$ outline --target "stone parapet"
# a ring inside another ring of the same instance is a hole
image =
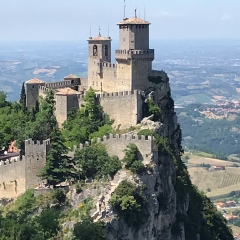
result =
[[[154,49],[150,49],[148,50],[116,50],[115,52],[115,56],[116,60],[136,60],[145,59],[151,61],[155,60],[154,59]]]
[[[125,91],[117,92],[106,93],[96,94],[97,97],[101,98],[116,97],[124,96],[137,95],[142,95],[143,93],[143,91],[137,90],[133,90],[129,91]]]

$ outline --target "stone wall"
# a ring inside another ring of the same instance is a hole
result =
[[[19,157],[14,157],[9,159],[5,161],[0,162],[0,198],[14,198],[24,193],[27,189],[36,187],[41,180],[37,176],[42,168],[43,168],[46,162],[46,156],[48,151],[50,147],[50,139],[42,142],[37,141],[36,143],[31,140],[25,140],[25,156]]]
[[[46,140],[42,142],[39,141],[35,142],[30,139],[25,141],[25,148],[26,176],[25,175],[26,181],[26,189],[32,188],[39,184],[40,180],[41,181],[39,177],[36,176],[41,172],[39,171],[45,166],[47,153],[49,151],[50,147],[50,140]]]
[[[11,159],[4,161],[1,162],[0,169],[0,198],[14,198],[21,194],[25,192],[26,188],[25,189],[26,182],[25,175],[26,177],[25,170],[25,159],[24,157],[21,161],[19,157],[17,158]]]
[[[152,154],[156,151],[156,147],[154,143],[154,138],[151,136],[142,136],[127,134],[118,135],[120,134],[113,135],[115,134],[110,134],[108,135],[97,139],[97,142],[105,145],[110,156],[118,156],[120,160],[123,159],[124,155],[125,155],[124,151],[129,144],[135,144],[138,148],[142,156],[143,162],[143,163],[147,164],[148,163],[152,160]],[[84,144],[80,144],[78,148],[82,149],[91,145],[91,143],[87,142]],[[74,155],[75,149],[73,153],[70,155]]]
[[[32,83],[30,84],[26,83],[26,104],[27,108],[35,107],[36,105],[36,101],[38,100],[39,94],[39,88],[40,86],[44,86],[45,83]]]
[[[103,111],[108,114],[110,118],[114,120],[114,126],[119,127],[122,129],[127,128],[128,128],[135,125],[141,121],[143,117],[143,105],[144,101],[142,98],[141,91],[134,90],[134,91],[117,92],[113,93],[100,94],[96,95],[99,97],[101,106],[103,107]]]

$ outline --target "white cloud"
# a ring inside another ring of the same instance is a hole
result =
[[[223,14],[221,18],[222,21],[227,21],[232,19],[230,15],[228,14]]]

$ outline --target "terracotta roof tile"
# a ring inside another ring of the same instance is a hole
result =
[[[42,83],[46,83],[44,81],[36,78],[34,78],[32,79],[25,82],[25,83],[29,84]]]
[[[64,79],[67,78],[81,78],[75,75],[71,74],[69,75],[64,77]]]
[[[98,40],[96,41],[101,40],[106,40],[104,41],[108,40],[108,41],[112,39],[109,37],[104,37],[100,35],[94,38],[91,37],[87,40],[90,41],[94,41]]]
[[[75,95],[80,95],[81,93],[72,89],[67,87],[68,88],[63,88],[57,89],[57,91],[56,95],[72,95],[77,94]]]
[[[128,24],[145,24],[149,25],[150,24],[149,22],[139,18],[125,18],[124,17],[123,22],[118,23],[117,25]]]

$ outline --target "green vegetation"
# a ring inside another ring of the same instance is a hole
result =
[[[230,121],[227,119],[212,119],[204,118],[206,117],[199,112],[202,111],[207,107],[204,105],[197,104],[193,104],[185,107],[184,109],[185,115],[180,113],[184,110],[182,109],[175,109],[178,113],[178,118],[182,128],[183,132],[183,145],[195,151],[205,152],[210,154],[213,157],[220,159],[227,160],[227,156],[231,154],[235,154],[239,153],[239,143],[240,121],[240,115],[238,114],[235,118]]]
[[[33,196],[33,190],[29,190],[17,200],[13,205],[11,205],[5,214],[0,213],[0,239],[7,240],[7,239],[30,240],[43,240],[52,239],[58,232],[60,228],[59,220],[60,218],[60,211],[53,208],[44,207],[36,217],[33,213],[38,207],[38,199]]]
[[[101,222],[93,222],[93,220],[89,217],[85,217],[82,221],[75,224],[74,227],[73,233],[74,235],[74,240],[104,240],[106,239],[104,235],[104,224]]]
[[[147,217],[147,202],[145,197],[141,188],[126,180],[123,180],[119,185],[114,192],[110,200],[110,204],[112,205],[119,215],[123,216],[126,223],[130,226],[139,227],[142,223],[146,221]]]
[[[101,137],[111,132],[112,128],[111,126],[112,122],[107,115],[104,115],[102,108],[99,103],[97,98],[96,98],[94,90],[90,88],[87,92],[84,99],[85,104],[81,106],[80,110],[76,111],[77,110],[73,111],[69,114],[68,118],[63,125],[63,135],[65,139],[66,146],[71,148],[75,145],[79,145],[79,143],[84,143],[92,138]]]
[[[141,155],[136,145],[134,144],[129,144],[125,150],[124,149],[125,155],[123,159],[123,162],[125,162],[125,168],[128,169],[134,173],[138,173],[139,174],[145,171],[145,167],[141,160],[139,158]]]
[[[154,131],[149,129],[144,129],[140,130],[137,134],[139,136],[143,135],[144,136],[153,136],[154,135]]]
[[[149,115],[153,115],[153,121],[159,121],[161,114],[161,110],[159,106],[151,99],[148,99],[147,104],[147,113],[148,111]]]
[[[95,178],[99,178],[110,175],[109,176],[113,177],[117,171],[121,168],[121,164],[118,158],[114,156],[115,157],[110,157],[107,152],[105,146],[101,144],[94,144],[90,146],[82,149],[83,150],[77,150],[74,157],[74,160],[76,164],[76,179]]]

